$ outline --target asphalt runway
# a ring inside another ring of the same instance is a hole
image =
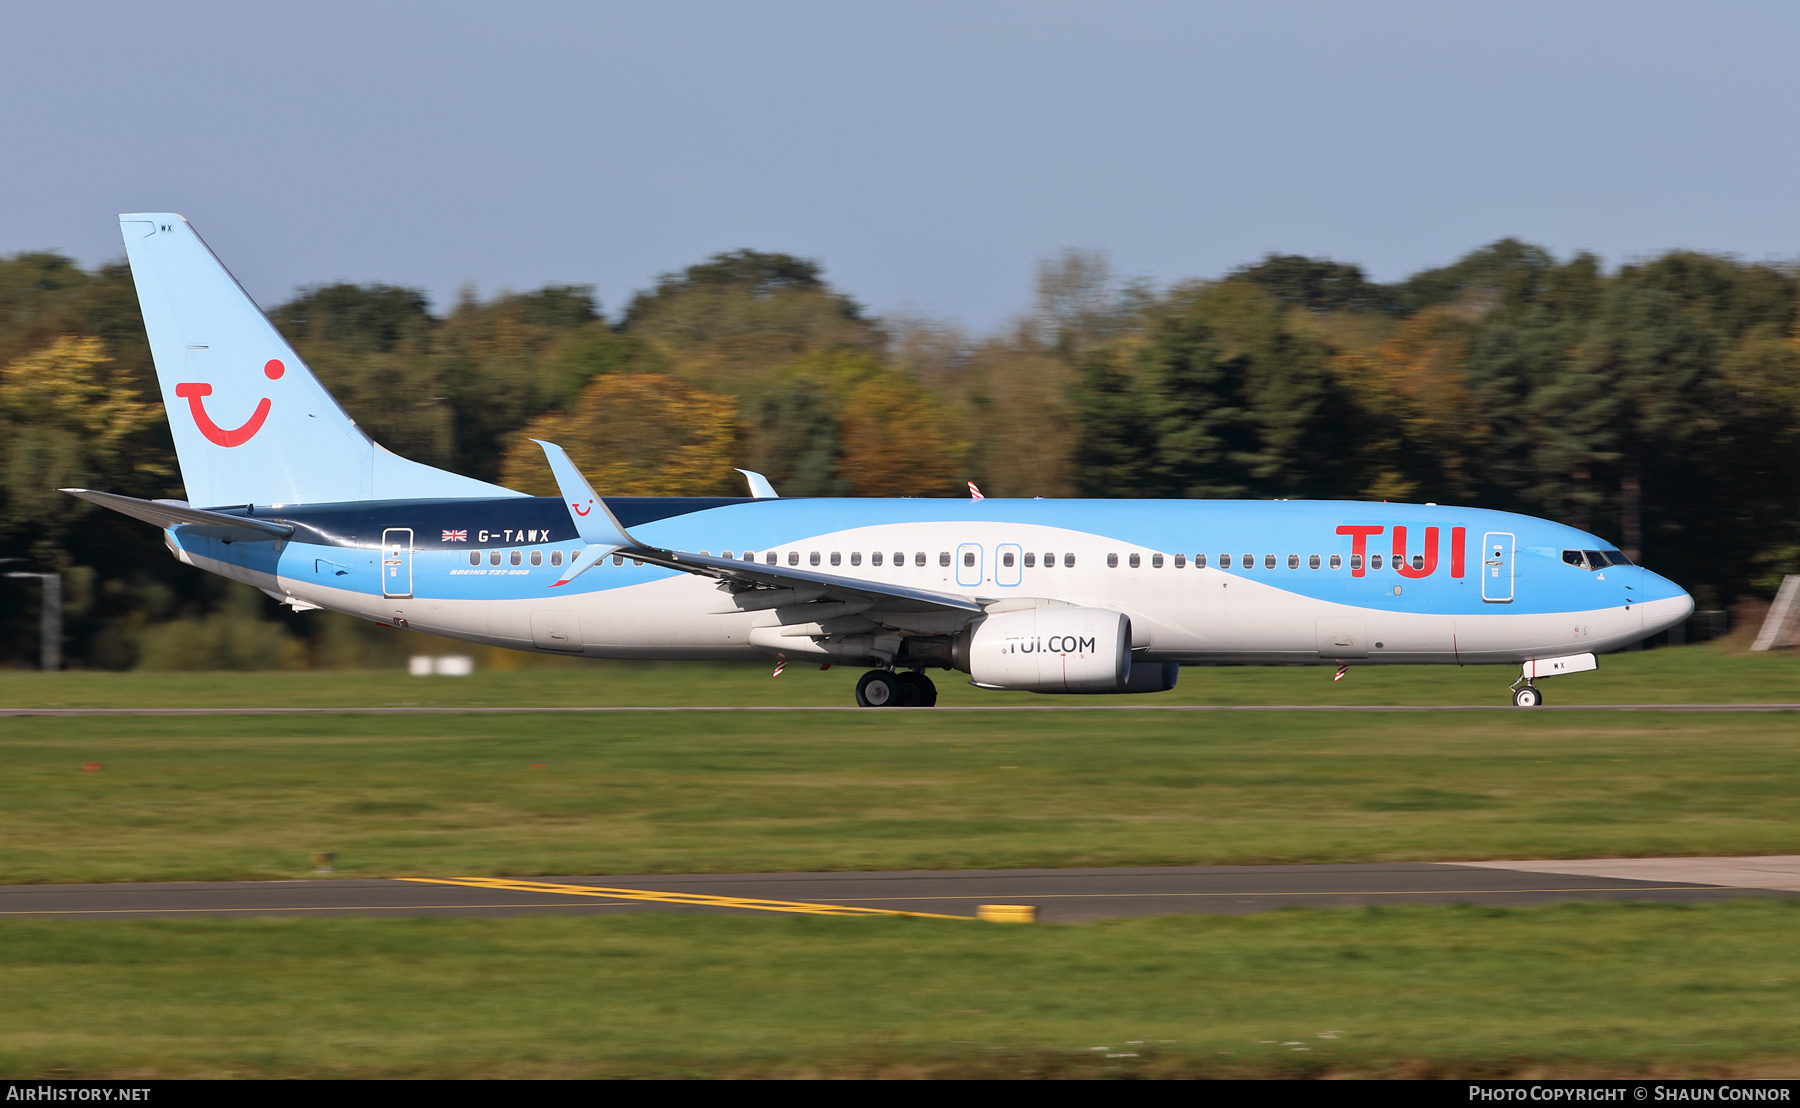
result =
[[[528,707],[403,707],[131,708],[0,708],[0,717],[312,715],[324,714],[389,715],[501,714],[552,713],[863,712],[871,710],[853,706],[671,706],[647,707],[592,706]],[[1744,704],[1661,704],[1545,705],[1523,710],[1509,703],[1469,705],[1222,705],[1078,704],[943,706],[928,708],[880,709],[919,712],[1025,712],[1110,711],[1235,712],[1438,712],[1492,711],[1573,712],[1614,711],[1657,712],[1800,712],[1800,703]]]
[[[1393,904],[1472,904],[1519,907],[1580,899],[1704,903],[1744,897],[1800,897],[1800,855],[1766,858],[1551,861],[1081,869],[539,877],[535,878],[371,879],[0,886],[0,918],[116,919],[264,916],[509,916],[544,913],[589,915],[652,911],[704,911],[751,914],[976,916],[980,905],[1031,905],[1041,922],[1064,923],[1178,913],[1243,914],[1289,907],[1342,907]]]

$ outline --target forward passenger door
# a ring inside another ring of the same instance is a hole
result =
[[[1492,603],[1512,602],[1514,596],[1514,554],[1515,536],[1511,533],[1488,532],[1483,537],[1481,573],[1483,600]]]

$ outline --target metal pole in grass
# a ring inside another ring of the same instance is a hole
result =
[[[43,672],[53,672],[61,669],[61,645],[63,617],[62,586],[60,574],[12,571],[5,574],[9,578],[37,578],[43,583],[40,629],[40,664]]]

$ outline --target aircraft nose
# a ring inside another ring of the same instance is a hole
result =
[[[1642,570],[1634,589],[1638,594],[1643,616],[1643,628],[1647,635],[1658,633],[1686,620],[1693,612],[1695,605],[1692,596],[1673,582],[1647,570]]]
[[[1645,592],[1647,600],[1678,600],[1685,601],[1691,610],[1693,599],[1687,592],[1674,582],[1650,570],[1641,569],[1640,589]]]

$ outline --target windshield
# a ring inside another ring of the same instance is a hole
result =
[[[1614,549],[1609,550],[1562,550],[1562,560],[1567,564],[1592,571],[1606,568],[1610,566],[1627,566],[1633,564],[1621,551]]]

